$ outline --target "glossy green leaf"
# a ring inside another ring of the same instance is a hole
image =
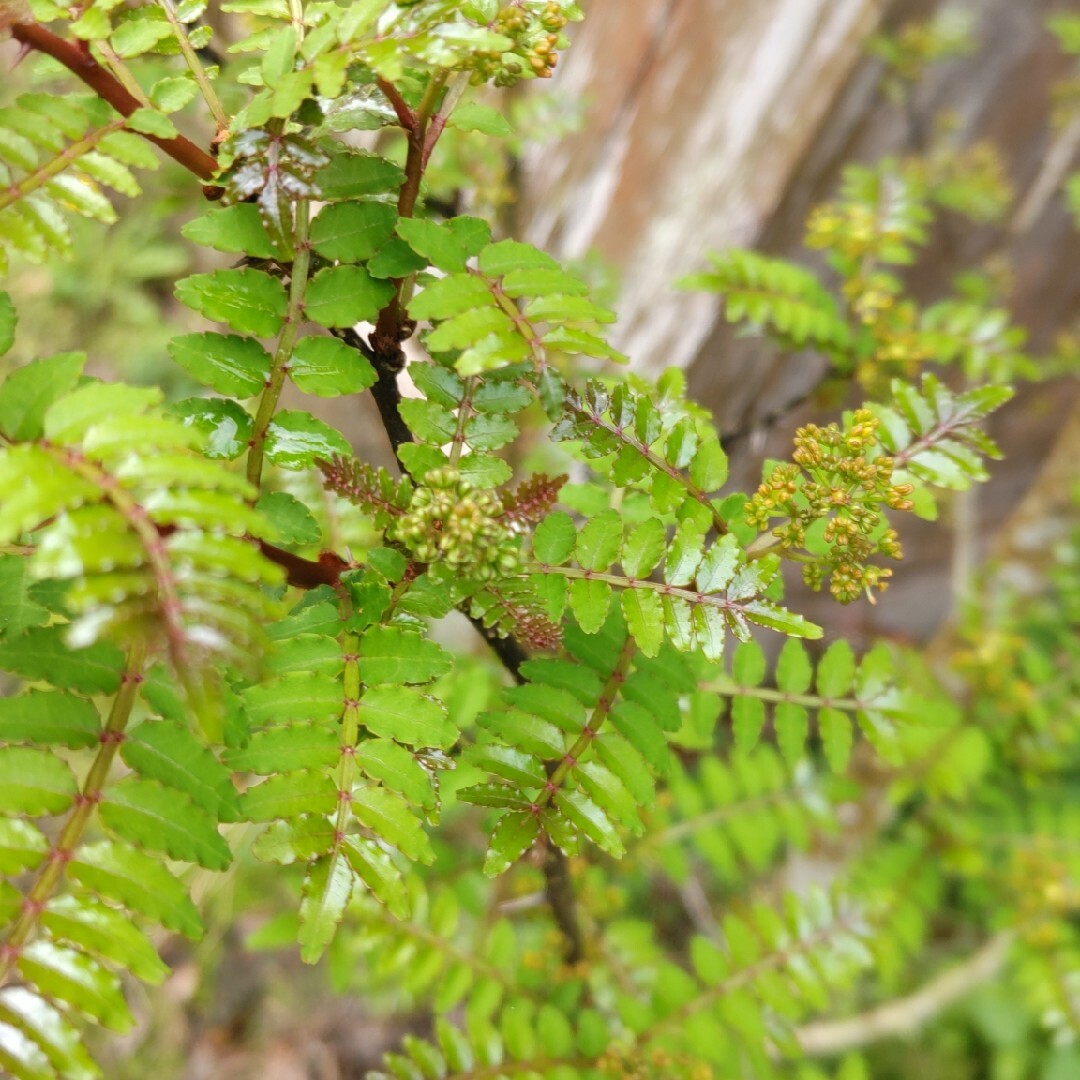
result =
[[[188,276],[176,283],[175,294],[181,302],[211,320],[226,323],[238,332],[263,337],[270,337],[279,333],[288,305],[287,294],[281,281],[264,272],[250,268],[221,270]]]
[[[537,815],[527,810],[523,812],[514,811],[502,815],[491,834],[484,860],[484,873],[490,878],[504,873],[525,854],[540,837],[540,821]]]
[[[0,818],[0,873],[7,877],[14,877],[26,870],[33,869],[38,866],[48,853],[50,846],[46,837],[34,824],[20,818]]]
[[[8,375],[0,385],[0,432],[16,442],[36,438],[42,434],[44,416],[50,405],[74,388],[82,372],[86,359],[85,353],[70,352],[31,362]]]
[[[243,819],[254,822],[267,822],[279,819],[295,818],[307,814],[330,814],[337,805],[337,790],[332,780],[322,772],[295,772],[282,775],[274,776],[246,790],[240,798],[240,814]]]
[[[559,809],[573,825],[603,850],[617,859],[625,853],[624,846],[613,823],[600,807],[581,791],[562,789],[556,797],[555,801]]]
[[[79,849],[69,866],[69,876],[106,899],[117,901],[133,912],[193,939],[201,936],[202,926],[198,913],[185,888],[159,861],[126,844],[102,841]]]
[[[311,225],[311,241],[314,249],[328,259],[346,262],[361,262],[370,259],[394,233],[397,215],[392,205],[376,202],[346,202],[326,206]]]
[[[357,820],[373,831],[376,836],[395,847],[410,859],[427,864],[433,861],[435,855],[419,820],[400,797],[381,787],[363,786],[353,792],[352,807]]]
[[[363,837],[348,837],[344,845],[345,853],[353,869],[374,897],[385,906],[396,919],[405,920],[410,916],[411,900],[400,872],[391,857],[376,843]]]
[[[212,870],[225,870],[233,860],[228,845],[218,832],[214,820],[180,791],[162,785],[154,781],[129,777],[109,787],[99,811],[102,822],[115,833],[143,848],[164,853],[171,859],[196,863]]]
[[[284,411],[277,414],[268,429],[265,450],[267,461],[286,469],[296,471],[311,467],[316,460],[330,460],[336,456],[349,456],[351,448],[345,438],[338,431],[307,413],[300,411]]]
[[[458,730],[450,720],[442,703],[410,687],[396,686],[380,686],[368,690],[361,700],[361,724],[374,734],[416,747],[434,747],[446,749],[454,745],[458,736]]]
[[[375,320],[379,312],[393,297],[393,286],[388,282],[374,278],[364,269],[356,266],[336,266],[321,270],[310,280],[305,299],[305,311],[309,319],[325,327],[348,327],[358,322]]]
[[[606,621],[611,601],[611,586],[606,582],[594,579],[575,579],[570,582],[569,597],[570,608],[582,630],[589,634],[598,632]]]
[[[607,570],[618,558],[622,540],[622,519],[614,509],[608,509],[593,517],[584,525],[577,537],[575,557],[582,567],[589,570]]]
[[[129,732],[121,747],[120,753],[125,763],[146,779],[155,780],[186,794],[193,803],[209,813],[214,820],[233,821],[237,819],[237,796],[228,770],[220,764],[211,750],[199,742],[185,726],[166,720],[148,720]]]
[[[245,398],[262,392],[270,375],[271,355],[256,341],[250,338],[212,333],[182,335],[172,339],[168,346],[171,357],[195,379],[222,394]]]
[[[408,750],[390,739],[370,739],[361,743],[356,752],[356,757],[361,769],[371,778],[380,782],[387,788],[400,794],[412,804],[426,808],[434,808],[437,800],[431,776]]]
[[[17,966],[23,977],[48,997],[69,1003],[110,1029],[121,1033],[131,1029],[135,1022],[126,1004],[119,979],[90,958],[75,950],[44,940],[35,940],[23,948]]]
[[[75,779],[67,765],[49,751],[23,747],[5,747],[0,750],[0,811],[31,816],[60,813],[70,805],[77,791]]]
[[[321,857],[310,865],[303,884],[299,915],[300,926],[299,938],[301,960],[309,964],[317,962],[332,939],[344,915],[353,887],[354,873],[343,854],[339,852]]]
[[[253,419],[236,401],[202,398],[190,398],[174,403],[168,411],[183,423],[199,432],[205,439],[205,452],[208,458],[232,460],[247,452],[253,432]]]
[[[435,642],[418,633],[408,631],[398,627],[376,625],[365,631],[361,639],[360,654],[364,682],[370,686],[382,684],[421,684],[446,674],[453,669],[453,657]]]
[[[296,344],[289,365],[289,375],[294,384],[303,392],[326,397],[357,393],[374,385],[377,376],[370,362],[359,352],[334,338],[324,337],[304,337]]]
[[[250,772],[263,775],[300,770],[320,770],[333,766],[340,756],[339,736],[334,724],[315,722],[266,727],[255,732],[244,746],[225,751],[224,760],[234,772]]]
[[[277,253],[273,243],[262,222],[257,204],[244,202],[223,208],[212,209],[185,223],[181,228],[181,233],[193,242],[225,252],[241,253],[256,258],[273,258]]]
[[[35,1062],[38,1054],[43,1055],[51,1069],[40,1071],[40,1075],[49,1078],[59,1075],[66,1080],[94,1080],[101,1075],[83,1043],[82,1033],[54,1006],[25,986],[9,986],[0,991],[0,1021],[10,1029],[16,1029],[27,1038],[27,1048],[35,1053],[19,1056],[24,1069],[31,1056]],[[0,1037],[3,1048],[0,1052],[9,1054],[7,1065],[19,1080],[24,1080],[10,1056],[15,1049],[7,1038]],[[34,1071],[26,1071],[25,1076],[34,1077]]]
[[[33,690],[28,693],[12,697],[0,698],[0,741],[11,743],[27,742],[61,745],[74,749],[97,746],[102,724],[97,711],[89,701],[66,693]]]
[[[654,657],[658,654],[664,638],[664,616],[661,596],[658,592],[648,589],[626,589],[621,594],[621,604],[628,630],[645,656]]]
[[[160,985],[170,970],[160,958],[152,943],[123,912],[91,898],[67,893],[51,899],[41,915],[41,922],[53,938],[69,942],[127,970],[144,982]]]
[[[321,198],[327,201],[337,201],[397,192],[404,180],[403,170],[397,165],[377,155],[361,152],[338,153],[316,176],[316,182]]]

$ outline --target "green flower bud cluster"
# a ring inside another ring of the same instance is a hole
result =
[[[543,78],[550,77],[558,62],[558,48],[566,43],[561,33],[569,20],[558,0],[515,0],[500,10],[491,25],[491,29],[511,39],[514,45],[506,52],[492,51],[480,53],[475,62],[472,81],[477,84],[491,80],[499,87],[511,86],[521,78],[532,76]]]
[[[445,467],[427,473],[421,486],[414,491],[408,511],[394,525],[391,538],[405,545],[418,561],[430,564],[441,564],[461,575],[481,581],[517,574],[523,565],[520,550],[520,538],[514,536],[505,522],[503,502],[491,491],[478,491],[453,468]]]
[[[746,505],[747,522],[764,529],[774,517],[785,517],[787,522],[771,530],[785,550],[805,549],[809,526],[824,520],[823,540],[828,549],[824,555],[804,564],[803,577],[812,588],[820,589],[828,571],[830,593],[843,604],[886,587],[892,571],[868,563],[875,554],[898,560],[903,556],[898,536],[888,524],[883,509],[910,510],[912,485],[893,483],[893,460],[886,456],[872,456],[877,446],[878,419],[866,409],[856,411],[848,427],[808,425],[797,430],[792,464],[777,464]]]

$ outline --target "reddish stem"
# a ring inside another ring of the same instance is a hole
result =
[[[395,86],[383,78],[378,78],[378,84],[379,88],[393,106],[401,127],[411,133],[416,127],[416,117]]]
[[[115,77],[81,48],[35,23],[15,23],[10,26],[11,35],[27,48],[32,48],[55,59],[80,79],[122,115],[127,118],[143,106]],[[165,138],[139,133],[199,178],[208,181],[215,176],[218,166],[214,158],[183,136]]]

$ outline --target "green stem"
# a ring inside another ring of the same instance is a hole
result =
[[[538,562],[533,569],[543,573],[554,574],[571,579],[581,579],[601,581],[622,589],[643,589],[657,592],[663,595],[685,600],[692,604],[704,604],[727,610],[739,610],[743,605],[723,597],[650,580],[634,578],[574,567],[554,566]],[[754,598],[747,598],[745,602],[751,602]]]
[[[144,646],[140,643],[131,647],[118,692],[114,698],[108,719],[99,736],[99,747],[72,809],[43,866],[25,897],[21,911],[0,952],[0,984],[5,982],[18,960],[22,949],[34,934],[44,908],[63,878],[68,864],[81,842],[94,810],[100,801],[102,791],[119,748],[142,680],[141,671],[144,658]]]
[[[260,485],[266,436],[282,391],[302,319],[303,306],[307,288],[311,257],[308,237],[309,203],[302,200],[296,204],[294,231],[294,260],[292,264],[288,306],[284,324],[273,359],[270,376],[260,402],[254,425],[247,463],[247,479],[256,487]]]
[[[718,984],[707,989],[663,1018],[655,1022],[636,1036],[637,1045],[645,1045],[666,1030],[683,1025],[694,1014],[707,1009],[730,994],[747,985],[753,985],[758,976],[767,971],[788,965],[795,956],[813,956],[823,947],[839,936],[854,931],[850,917],[841,915],[834,922],[786,948],[781,948],[731,975]]]
[[[161,6],[171,26],[180,49],[220,132],[229,129],[229,120],[202,63],[191,44],[185,28],[178,17],[172,0],[160,0]]]
[[[341,729],[341,757],[337,772],[337,785],[339,797],[335,821],[335,848],[339,848],[343,842],[350,819],[351,806],[350,799],[356,777],[356,749],[360,732],[360,704],[361,684],[359,666],[359,635],[347,633],[342,638],[343,653],[346,657],[343,680],[344,708]]]
[[[449,458],[450,466],[456,468],[460,460],[465,440],[465,428],[472,413],[472,398],[478,384],[478,379],[474,376],[468,376],[464,381],[464,393],[458,408],[457,424],[450,451]]]
[[[76,451],[46,446],[52,456],[70,470],[101,489],[105,498],[124,519],[143,547],[157,588],[157,604],[162,617],[171,658],[178,674],[184,679],[186,668],[186,633],[183,620],[183,610],[177,580],[165,540],[144,507],[121,485],[115,477]]]
[[[830,698],[805,694],[795,694],[771,688],[742,686],[725,676],[699,684],[701,690],[727,696],[751,697],[773,703],[788,703],[816,709],[823,708],[832,708],[849,711],[864,710],[872,703],[854,698]]]
[[[154,108],[150,100],[127,66],[107,41],[99,41],[94,44],[98,50],[105,59],[107,68],[130,94],[146,108]]]
[[[712,518],[713,527],[721,535],[726,534],[728,529],[727,523],[712,502],[708,494],[698,487],[679,469],[672,465],[650,449],[648,445],[625,430],[606,420],[600,414],[590,411],[571,394],[567,399],[567,407],[583,416],[600,428],[606,431],[622,443],[636,451],[654,469],[664,473],[681,485],[689,495],[707,509]]]
[[[303,0],[288,0],[288,4],[292,25],[297,37],[298,42],[303,41],[305,34],[305,24],[304,17]]]
[[[66,169],[76,160],[93,149],[103,139],[124,127],[126,120],[122,117],[92,132],[81,139],[68,145],[65,149],[36,170],[6,188],[0,195],[0,210],[20,200]]]
[[[593,712],[578,738],[551,774],[545,787],[537,797],[534,804],[539,810],[546,806],[560,789],[570,772],[587,752],[603,724],[608,717],[624,682],[636,649],[632,638],[628,638],[621,651],[615,667],[603,689]]]

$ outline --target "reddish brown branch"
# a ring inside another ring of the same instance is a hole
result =
[[[288,583],[295,587],[309,589],[324,585],[335,587],[339,584],[342,573],[350,568],[349,564],[332,552],[323,552],[316,561],[309,560],[260,540],[259,547],[264,556],[284,569]]]
[[[113,75],[93,59],[88,52],[35,23],[15,23],[10,26],[12,36],[25,46],[52,57],[74,74],[126,118],[143,106]],[[218,166],[214,158],[183,136],[165,138],[139,133],[199,178],[208,181],[216,174]]]
[[[382,78],[378,78],[378,86],[384,95],[392,105],[402,128],[409,132],[414,131],[416,124],[415,115],[393,84]]]

